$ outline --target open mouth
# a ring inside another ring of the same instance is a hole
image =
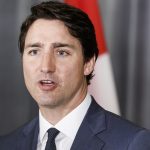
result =
[[[54,82],[50,80],[42,80],[39,82],[43,85],[49,85],[54,84]]]
[[[44,90],[49,91],[50,89],[50,91],[55,89],[57,87],[57,83],[51,80],[40,80],[39,82],[39,86],[41,90]]]

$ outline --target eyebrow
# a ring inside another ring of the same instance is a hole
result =
[[[53,43],[52,44],[52,48],[66,47],[73,48],[74,48],[74,45],[65,43],[57,42]],[[25,49],[33,47],[43,47],[43,44],[39,42],[35,43],[30,43],[26,45],[24,49]]]
[[[52,47],[54,48],[65,47],[74,48],[74,45],[65,43],[55,42],[57,43],[52,43]]]
[[[44,45],[38,42],[36,43],[30,43],[24,46],[26,47],[23,49],[26,49],[32,47],[42,47]]]

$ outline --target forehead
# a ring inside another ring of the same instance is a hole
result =
[[[68,29],[62,21],[58,20],[51,20],[43,19],[39,19],[34,22],[33,23],[30,27],[27,33],[25,40],[25,48],[27,45],[31,45],[35,43],[40,43],[44,45],[50,45],[54,43],[62,43],[68,45],[72,45],[72,47],[75,47],[80,49],[81,51],[82,47],[82,46],[79,40],[75,37],[71,35]]]
[[[67,42],[67,40],[71,41],[70,40],[78,41],[79,45],[80,44],[79,40],[75,37],[71,35],[68,29],[68,27],[66,27],[66,26],[62,21],[58,20],[39,19],[35,21],[34,21],[30,27],[29,28],[27,32],[26,39],[25,37],[25,42],[29,40],[31,41],[39,39],[43,39],[42,38],[46,40],[46,39],[53,40],[60,40],[65,42],[65,39]]]

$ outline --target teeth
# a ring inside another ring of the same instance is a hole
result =
[[[48,80],[42,80],[41,82],[44,84],[49,84],[54,83],[52,81]]]

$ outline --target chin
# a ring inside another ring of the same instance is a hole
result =
[[[35,101],[38,103],[39,107],[44,107],[53,108],[57,106],[58,104],[55,100],[54,102],[54,98],[53,100],[47,99],[49,100],[44,99],[44,100]]]

